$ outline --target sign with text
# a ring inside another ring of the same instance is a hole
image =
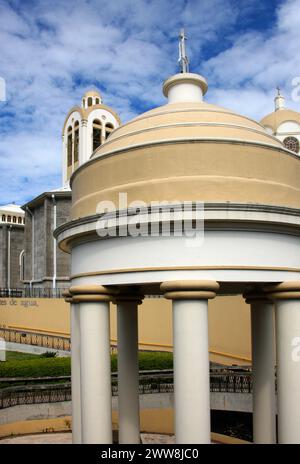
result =
[[[29,299],[9,298],[2,299],[4,298],[0,299],[0,310],[2,306],[3,307],[9,307],[14,308],[18,307],[22,309],[36,308],[40,306],[37,300],[33,299]]]

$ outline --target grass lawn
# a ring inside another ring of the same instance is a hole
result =
[[[6,360],[9,361],[19,361],[30,359],[35,359],[40,356],[37,354],[24,353],[11,351],[6,351]]]
[[[7,362],[0,362],[0,378],[9,377],[48,377],[69,376],[71,372],[71,359],[69,358],[56,357],[52,358],[46,358],[38,355],[14,352],[7,352]],[[172,353],[162,352],[139,352],[139,370],[151,370],[172,369],[173,365],[173,357]],[[111,357],[111,362],[112,372],[117,372],[117,355],[114,353]]]
[[[152,370],[173,369],[173,354],[166,352],[139,352],[139,370]],[[113,354],[111,357],[111,364],[112,372],[117,371],[117,355]]]

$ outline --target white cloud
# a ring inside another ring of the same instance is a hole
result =
[[[274,110],[273,101],[276,87],[280,85],[287,99],[287,105],[299,111],[299,103],[292,101],[292,79],[300,74],[300,56],[299,52],[300,32],[300,0],[288,0],[279,7],[277,14],[277,21],[271,31],[261,32],[248,32],[238,36],[231,47],[205,62],[204,69],[214,86],[209,95],[210,100],[220,104],[229,106],[239,112],[260,119],[268,113]]]

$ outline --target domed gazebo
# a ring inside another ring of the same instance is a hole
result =
[[[300,391],[298,383],[300,372],[300,184],[300,157],[288,150],[260,124],[248,118],[202,101],[208,85],[202,76],[190,73],[183,73],[170,77],[163,85],[164,94],[168,99],[167,104],[146,113],[115,130],[106,142],[95,151],[91,160],[79,167],[72,176],[72,220],[55,231],[61,248],[72,255],[72,284],[69,297],[72,316],[72,376],[74,441],[88,443],[110,443],[112,438],[111,425],[110,349],[109,342],[109,301],[118,305],[119,443],[139,443],[137,308],[145,294],[163,295],[173,302],[174,384],[175,433],[177,443],[210,443],[210,401],[207,312],[208,300],[219,294],[243,294],[251,305],[253,363],[254,441],[271,443],[276,441],[275,353],[274,342],[276,338],[279,439],[281,443],[300,442]],[[274,303],[276,308],[276,337],[274,333]]]

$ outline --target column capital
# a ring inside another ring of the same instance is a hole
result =
[[[70,303],[72,303],[72,296],[69,290],[65,290],[67,291],[62,292],[62,296],[64,297],[65,302]]]
[[[163,292],[166,299],[178,300],[183,299],[189,299],[193,300],[202,299],[210,299],[215,298],[216,294],[219,289],[219,285],[216,281],[210,280],[179,280],[177,281],[169,281],[163,282],[160,286],[161,291]]]
[[[72,303],[91,302],[111,301],[116,291],[115,289],[109,288],[101,285],[97,285],[86,285],[74,286],[70,287],[69,291],[72,297]]]
[[[261,289],[254,289],[256,290],[249,291],[244,293],[243,296],[244,299],[247,304],[251,304],[256,302],[267,303],[271,303],[271,302],[267,295],[265,291]]]
[[[144,299],[144,295],[137,294],[133,293],[121,293],[114,296],[113,297],[112,302],[117,305],[118,304],[127,304],[134,303],[138,305],[142,304],[142,300]]]
[[[273,300],[281,300],[300,299],[300,281],[288,281],[277,284],[265,285],[264,290],[269,298]]]

